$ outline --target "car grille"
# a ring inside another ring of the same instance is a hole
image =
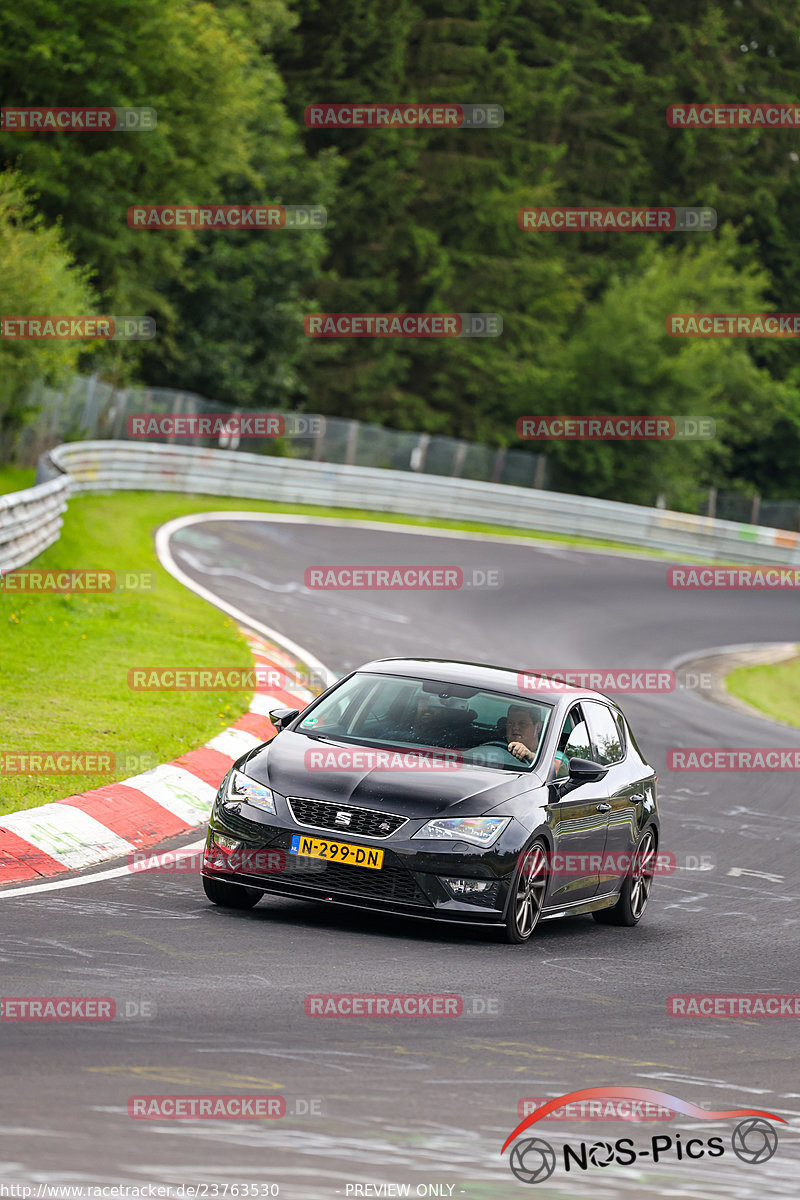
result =
[[[375,870],[326,862],[324,871],[292,871],[291,883],[303,883],[307,874],[308,885],[321,889],[328,893],[347,894],[411,904],[430,905],[430,901],[417,885],[413,876],[402,867],[386,864],[379,870]]]
[[[274,847],[286,850],[287,864],[286,882],[316,888],[323,894],[349,895],[430,907],[432,902],[418,884],[413,874],[389,851],[385,851],[381,869],[373,869],[332,862],[327,860],[308,859],[289,853],[292,835],[288,832],[275,840]],[[289,870],[289,861],[294,865]]]
[[[392,814],[320,801],[306,798],[288,797],[288,804],[293,817],[299,824],[317,828],[333,830],[343,834],[355,834],[384,840],[406,823],[407,818]],[[336,822],[336,814],[343,811],[349,812],[351,819],[347,826]]]
[[[323,894],[347,895],[406,904],[430,907],[431,902],[414,877],[391,852],[385,850],[383,866],[378,870],[291,855],[289,851],[292,835],[291,831],[251,821],[225,807],[219,811],[220,822],[230,833],[252,837],[260,846],[283,850],[286,854],[285,874],[272,874],[272,882],[278,884],[284,877],[289,885],[296,884],[317,889]]]

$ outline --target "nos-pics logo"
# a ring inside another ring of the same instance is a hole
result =
[[[776,1153],[778,1141],[777,1131],[770,1121],[785,1123],[784,1119],[774,1114],[753,1109],[731,1110],[706,1110],[672,1095],[651,1089],[632,1087],[598,1087],[579,1090],[550,1100],[525,1118],[512,1132],[501,1149],[501,1154],[535,1123],[555,1110],[569,1104],[587,1100],[622,1099],[657,1104],[695,1119],[714,1121],[742,1118],[734,1129],[730,1141],[730,1148],[736,1157],[748,1165],[767,1162]],[[566,1143],[560,1148],[565,1172],[578,1172],[615,1165],[620,1166],[645,1165],[665,1160],[676,1161],[719,1157],[726,1153],[725,1137],[716,1135],[707,1138],[695,1137],[684,1140],[679,1133],[653,1135],[647,1144],[637,1147],[632,1138],[625,1137],[610,1141]],[[515,1142],[508,1162],[514,1175],[522,1182],[530,1184],[543,1182],[553,1174],[558,1164],[559,1155],[551,1144],[539,1136],[530,1136]]]

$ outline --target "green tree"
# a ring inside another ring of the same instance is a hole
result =
[[[241,235],[175,230],[129,229],[126,215],[131,204],[222,203],[287,199],[316,202],[316,184],[325,178],[324,163],[303,177],[298,144],[280,104],[281,83],[265,49],[272,36],[289,28],[292,18],[282,0],[247,0],[215,6],[195,0],[76,0],[65,9],[57,0],[31,0],[23,8],[5,8],[0,16],[0,74],[15,105],[41,105],[43,97],[62,106],[147,106],[157,109],[159,123],[151,133],[8,132],[0,136],[0,158],[19,163],[38,191],[40,209],[49,220],[62,219],[68,242],[79,259],[89,265],[107,312],[155,314],[160,334],[154,343],[128,345],[105,364],[116,378],[130,372],[143,352],[151,375],[161,382],[179,368],[196,384],[242,402],[255,391],[258,378],[247,381],[247,361],[231,379],[232,396],[225,395],[224,377],[212,366],[233,367],[235,339],[250,347],[251,369],[261,337],[260,310],[280,312],[297,304],[296,280],[309,283],[319,248],[282,245],[270,254]],[[288,337],[283,329],[267,357],[271,375],[280,376]],[[213,277],[213,315],[199,295]],[[299,261],[296,277],[290,266],[293,252]],[[200,370],[191,368],[202,346]],[[244,283],[252,259],[255,267]]]
[[[698,239],[687,249],[646,244],[632,270],[614,276],[600,301],[587,307],[554,368],[553,409],[555,413],[587,416],[601,414],[711,417],[717,425],[713,440],[650,442],[555,442],[545,447],[556,467],[560,490],[649,504],[662,492],[671,507],[694,509],[702,489],[712,484],[726,484],[733,449],[751,441],[754,429],[768,430],[785,406],[784,390],[766,369],[756,366],[744,342],[734,339],[680,338],[666,334],[665,319],[670,312],[760,310],[769,279],[750,253],[742,251],[729,227],[716,241]]]
[[[517,122],[526,97],[512,49],[492,35],[502,7],[498,0],[474,0],[456,7],[434,0],[412,4],[402,0],[386,9],[349,0],[333,8],[311,0],[299,0],[300,25],[278,55],[296,114],[312,102],[498,102],[506,106],[506,124],[495,130],[309,130],[305,141],[311,152],[333,147],[345,161],[327,265],[330,273],[318,296],[325,311],[500,312],[505,332],[498,339],[336,340],[315,346],[307,377],[322,412],[337,412],[403,428],[438,430],[504,445],[513,438],[514,422],[526,395],[544,388],[548,375],[547,361],[581,295],[554,243],[524,238],[516,226],[517,208],[524,202],[548,202],[548,169],[557,156],[553,148],[523,136]]]
[[[5,317],[35,315],[91,315],[95,310],[96,299],[88,281],[89,270],[76,265],[59,227],[48,227],[36,212],[23,180],[12,172],[0,172],[0,315]],[[7,459],[13,450],[14,436],[26,416],[25,397],[32,383],[39,381],[53,384],[60,382],[76,369],[87,348],[84,343],[68,341],[33,341],[0,339],[0,458]]]

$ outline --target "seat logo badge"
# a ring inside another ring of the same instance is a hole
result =
[[[350,826],[352,815],[349,811],[344,810],[340,810],[336,813],[335,822],[337,825]]]

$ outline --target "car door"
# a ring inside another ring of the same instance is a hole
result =
[[[581,704],[577,703],[570,708],[561,730],[551,770],[551,805],[555,852],[551,866],[551,880],[548,903],[549,908],[589,899],[597,892],[600,877],[588,858],[604,849],[609,808],[606,778],[577,785],[564,784],[570,758],[575,757],[593,760],[594,756],[591,739]]]
[[[628,753],[627,739],[623,718],[612,705],[593,700],[584,702],[584,715],[587,721],[592,744],[593,758],[608,769],[606,780],[610,808],[608,815],[604,862],[598,889],[600,894],[615,890],[629,869],[629,858],[638,839],[639,826],[638,815],[642,811],[641,806],[646,797],[646,788],[636,756]],[[620,868],[615,870],[615,864],[620,864]]]

